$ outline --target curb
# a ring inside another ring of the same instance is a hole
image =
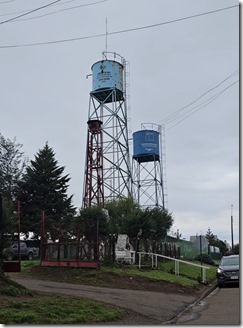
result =
[[[207,290],[203,293],[201,295],[198,299],[191,304],[187,306],[187,307],[178,314],[171,319],[167,321],[162,323],[163,324],[176,324],[176,323],[181,316],[183,315],[193,307],[197,304],[203,299],[205,298],[214,291],[217,287],[217,282],[214,282],[212,286]]]

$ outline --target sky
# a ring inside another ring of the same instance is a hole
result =
[[[5,137],[23,144],[22,150],[31,161],[46,142],[53,148],[60,166],[65,166],[65,173],[71,177],[68,193],[73,195],[73,203],[80,209],[82,202],[83,183],[85,160],[87,123],[89,104],[89,96],[92,86],[91,79],[85,77],[91,73],[91,66],[102,58],[102,51],[107,50],[121,55],[129,62],[130,80],[130,112],[129,129],[133,132],[140,130],[142,123],[163,124],[165,129],[165,144],[166,176],[164,180],[166,189],[166,205],[174,220],[172,231],[178,231],[187,240],[193,235],[205,234],[209,228],[218,238],[231,244],[231,218],[232,214],[234,244],[239,242],[240,217],[239,208],[239,12],[239,1],[233,0],[102,0],[61,0],[47,7],[51,0],[0,0],[0,116],[0,132]],[[46,7],[21,17],[15,18],[42,6]]]

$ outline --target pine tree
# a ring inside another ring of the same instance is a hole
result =
[[[208,241],[209,245],[214,246],[215,242],[215,237],[213,233],[209,227],[208,229],[205,236]]]
[[[27,159],[24,154],[21,150],[22,144],[17,143],[15,137],[12,142],[12,140],[4,138],[0,132],[0,191],[2,194],[2,196],[11,201],[14,197],[14,193],[16,186],[17,182],[20,180],[27,163]]]
[[[4,224],[2,225],[0,233],[4,236],[6,234],[14,234],[17,230],[17,225],[16,204],[14,201],[17,184],[21,179],[25,168],[27,164],[28,160],[25,156],[21,149],[23,145],[16,142],[16,137],[12,140],[5,138],[0,132],[0,192],[2,196],[2,204],[3,220]],[[4,240],[2,236],[0,239]]]
[[[75,209],[72,204],[72,196],[68,197],[67,195],[68,183],[70,179],[69,175],[63,175],[64,167],[58,166],[58,162],[55,158],[55,154],[52,148],[51,149],[46,142],[46,145],[35,156],[35,160],[32,160],[27,168],[22,181],[18,184],[19,188],[17,197],[21,205],[21,231],[27,234],[31,231],[37,236],[40,235],[41,219],[41,212],[45,210],[45,215],[46,219],[45,224],[46,231],[49,231],[52,241],[60,237],[60,232],[67,223],[74,213]]]

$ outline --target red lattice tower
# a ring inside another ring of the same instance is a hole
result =
[[[99,205],[103,207],[104,203],[104,194],[103,171],[103,149],[102,151],[103,144],[102,121],[95,119],[88,121],[87,145],[86,162],[85,179],[84,192],[83,207],[90,207],[94,204]]]

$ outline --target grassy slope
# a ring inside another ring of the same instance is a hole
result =
[[[71,324],[107,322],[119,319],[123,314],[123,310],[113,307],[107,306],[98,302],[74,297],[44,294],[31,292],[18,284],[8,279],[0,279],[0,324]]]
[[[123,314],[122,310],[110,307],[97,302],[83,299],[64,296],[53,296],[30,292],[21,286],[9,280],[4,282],[0,282],[0,322],[4,324],[67,324],[90,323],[96,323],[104,321],[108,322],[120,318]],[[195,288],[199,286],[200,268],[180,263],[180,276],[174,275],[174,263],[170,261],[161,263],[158,270],[154,270],[150,269],[146,270],[140,270],[135,266],[125,267],[103,267],[96,272],[92,272],[93,277],[99,274],[99,271],[106,272],[117,275],[141,276],[153,280],[179,284],[180,286]],[[30,271],[31,267],[39,265],[39,261],[36,260],[32,261],[21,261],[22,273]],[[216,266],[205,265],[211,268],[207,272],[207,280],[209,283],[215,280],[215,276]],[[72,273],[80,273],[79,269],[73,269]],[[52,271],[60,268],[48,268]],[[86,282],[92,284],[92,279]],[[87,274],[87,279],[90,279],[90,275]],[[83,275],[81,280],[85,279],[85,275]],[[74,281],[75,275],[71,275]],[[193,263],[199,264],[197,261]]]

